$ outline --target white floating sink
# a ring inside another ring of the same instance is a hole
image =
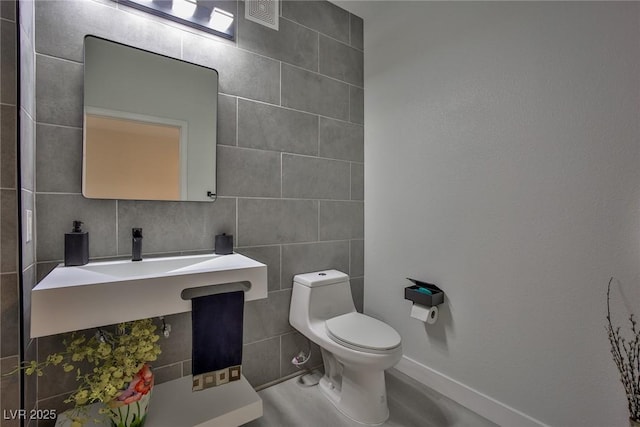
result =
[[[267,266],[248,257],[235,253],[228,255],[217,255],[213,254],[143,259],[136,262],[125,260],[89,263],[83,266],[69,267],[60,264],[31,291],[31,338],[139,319],[191,311],[191,297],[221,291],[245,289],[245,301],[267,298]],[[243,285],[228,285],[234,283]]]
[[[121,261],[94,263],[76,267],[76,269],[87,272],[87,274],[95,273],[118,277],[135,277],[165,275],[178,273],[182,270],[206,269],[214,264],[224,263],[225,259],[215,255],[208,255],[204,257],[194,257],[196,256],[152,259],[148,259],[136,262],[128,261]]]

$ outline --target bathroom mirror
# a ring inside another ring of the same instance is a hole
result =
[[[216,70],[87,35],[85,39],[84,85],[83,168],[83,195],[88,198],[111,199],[207,201],[214,201],[216,191],[216,132],[218,85],[218,74]]]

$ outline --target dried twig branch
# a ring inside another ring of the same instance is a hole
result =
[[[631,324],[631,338],[628,340],[623,337],[620,332],[620,327],[614,328],[611,320],[610,297],[611,285],[614,279],[613,276],[609,281],[607,291],[607,324],[606,328],[611,346],[611,354],[620,374],[620,378],[625,390],[628,402],[628,407],[631,419],[635,421],[640,421],[640,331],[637,327],[637,323],[633,313],[628,317]]]

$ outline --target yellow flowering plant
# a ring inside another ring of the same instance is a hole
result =
[[[49,354],[43,362],[34,361],[24,362],[21,368],[28,375],[44,376],[45,368],[52,366],[60,366],[65,373],[75,371],[78,387],[64,402],[72,403],[76,409],[97,402],[110,404],[122,397],[130,383],[148,369],[145,365],[156,360],[161,351],[158,342],[160,338],[155,332],[157,328],[150,318],[116,324],[113,330],[99,329],[94,335],[87,337],[86,333],[74,332],[64,338],[63,343],[65,349],[61,352]],[[100,413],[108,413],[110,409],[108,405]]]

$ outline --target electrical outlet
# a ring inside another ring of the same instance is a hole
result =
[[[26,212],[26,243],[28,243],[32,241],[33,235],[33,214],[32,210],[27,209]]]

